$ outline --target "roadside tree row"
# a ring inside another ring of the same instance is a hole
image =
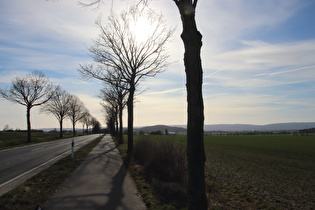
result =
[[[41,112],[46,112],[54,115],[58,121],[60,126],[60,138],[62,138],[63,121],[67,118],[70,119],[73,127],[73,135],[75,136],[75,124],[80,121],[87,126],[96,126],[100,127],[100,123],[90,115],[88,110],[77,96],[71,95],[59,86],[53,85],[47,77],[41,71],[34,71],[25,77],[20,77],[18,76],[13,79],[10,86],[5,89],[0,89],[0,96],[12,102],[20,104],[26,107],[27,125],[27,143],[31,142],[31,122],[30,120],[31,108],[38,106],[41,106]]]
[[[105,113],[106,117],[105,120],[108,128],[111,135],[115,136],[119,143],[123,144],[123,111],[127,104],[128,89],[126,84],[121,81],[121,77],[120,79],[119,77],[115,79],[110,83],[104,83],[104,85],[103,89],[101,89],[99,97],[105,102],[101,104],[103,106]]]
[[[148,39],[144,41],[144,45],[134,42],[135,36],[128,36],[130,23],[128,20],[135,20],[131,18],[125,18],[126,14],[121,14],[122,22],[117,21],[117,16],[113,13],[109,19],[109,27],[103,27],[100,23],[101,34],[100,39],[95,42],[95,47],[89,48],[95,61],[101,65],[95,68],[92,65],[88,66],[80,66],[83,74],[103,80],[103,76],[107,69],[111,71],[120,71],[123,75],[129,85],[129,93],[127,105],[128,109],[128,153],[131,154],[133,150],[133,105],[134,101],[133,94],[136,89],[136,85],[143,77],[150,76],[154,76],[162,70],[165,65],[165,60],[168,56],[165,53],[165,44],[173,32],[163,28],[163,23],[158,25],[163,29],[161,34],[159,30],[155,30]],[[186,77],[187,103],[187,148],[188,170],[188,209],[207,209],[207,204],[205,178],[205,167],[206,157],[204,147],[204,108],[202,92],[203,76],[203,72],[201,58],[202,35],[198,30],[195,17],[198,0],[177,0],[169,2],[174,2],[178,10],[181,19],[182,27],[182,31],[181,38],[183,42],[185,50],[184,57],[184,62]],[[101,5],[99,4],[105,0],[86,0],[85,6]],[[143,4],[147,8],[151,0],[139,0],[137,5]],[[140,16],[144,14],[144,10],[140,11],[134,10]],[[157,61],[152,63],[151,61]]]
[[[146,77],[154,77],[159,73],[165,70],[167,63],[168,54],[166,51],[166,45],[173,34],[174,30],[168,28],[162,15],[158,15],[151,10],[140,10],[136,6],[124,11],[119,15],[113,13],[109,16],[107,25],[104,25],[100,19],[97,23],[100,30],[100,34],[98,38],[94,40],[94,44],[89,49],[95,63],[89,64],[81,64],[79,70],[84,78],[93,78],[104,81],[107,87],[102,95],[103,99],[106,103],[105,109],[107,114],[107,122],[113,127],[117,127],[117,115],[119,115],[120,122],[119,141],[122,141],[122,110],[125,102],[127,106],[128,120],[128,153],[132,155],[133,149],[133,136],[134,106],[135,94],[139,89],[139,85]],[[148,32],[141,31],[136,31],[138,21],[147,20],[151,26]],[[120,97],[116,91],[120,89],[122,90]],[[121,95],[126,99],[122,100]]]

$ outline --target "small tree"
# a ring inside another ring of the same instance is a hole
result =
[[[75,126],[77,122],[81,120],[84,116],[86,112],[85,112],[86,110],[83,103],[79,100],[79,98],[73,95],[70,96],[69,105],[69,111],[67,115],[71,121],[73,128],[73,135],[74,137],[76,132],[75,130]]]
[[[92,117],[91,122],[92,129],[92,133],[99,133],[101,130],[101,124],[100,123],[96,118]]]
[[[56,89],[52,98],[49,102],[45,104],[41,110],[41,111],[53,114],[57,119],[59,123],[60,129],[60,138],[64,137],[63,136],[63,120],[65,119],[69,112],[70,108],[69,103],[71,98],[69,94],[66,91],[62,90],[60,86],[59,85]]]
[[[86,130],[87,135],[89,131],[88,131],[89,129],[89,125],[91,125],[92,117],[88,110],[85,110],[85,113],[83,113],[83,118],[80,120],[83,125],[83,135],[84,133],[84,124],[86,128]]]
[[[10,128],[8,124],[6,125],[5,126],[3,130],[4,132],[13,130],[14,129]]]
[[[126,97],[128,93],[128,91],[126,87],[122,81],[121,78],[117,78],[112,80],[111,79],[112,83],[105,83],[105,85],[103,89],[101,89],[99,97],[106,103],[107,103],[117,109],[118,119],[117,121],[116,119],[116,127],[118,130],[118,125],[117,125],[119,122],[119,131],[115,133],[118,134],[118,142],[122,144],[123,142],[123,110],[125,107],[127,100],[126,102]]]
[[[31,129],[30,112],[33,107],[42,105],[46,103],[53,97],[54,93],[54,87],[41,71],[34,71],[25,77],[16,77],[13,79],[10,89],[0,90],[0,95],[4,98],[8,100],[22,105],[26,107],[27,115],[26,113],[27,119],[27,143],[31,142]]]
[[[115,135],[115,123],[117,120],[117,113],[115,109],[116,108],[108,104],[100,104],[103,106],[105,114],[105,118],[108,130],[111,135]]]
[[[109,114],[110,118],[112,118],[114,125],[114,131],[113,128],[111,134],[117,138],[118,134],[118,123],[119,125],[118,118],[119,106],[115,96],[112,92],[107,92],[103,89],[102,91],[101,89],[101,94],[100,96],[103,100],[105,102],[100,104],[104,107],[107,117]]]

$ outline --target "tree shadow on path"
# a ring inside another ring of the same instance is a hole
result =
[[[127,207],[123,201],[122,200],[125,196],[123,188],[124,183],[126,175],[127,175],[127,169],[125,165],[123,164],[122,164],[119,170],[112,180],[112,187],[111,191],[107,194],[108,198],[108,200],[104,207],[101,209],[107,209],[111,210],[118,209],[132,209],[128,207]]]

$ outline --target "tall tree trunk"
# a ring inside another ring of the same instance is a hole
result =
[[[75,123],[76,122],[72,121],[73,129],[73,137],[75,137],[75,132],[76,134],[75,129]]]
[[[63,120],[62,119],[59,121],[60,125],[60,140],[63,136]]]
[[[31,126],[30,115],[31,107],[29,106],[27,106],[27,143],[30,143],[31,141]]]
[[[204,110],[202,92],[202,74],[203,76],[200,54],[202,43],[202,36],[197,29],[195,19],[195,12],[196,0],[193,5],[191,0],[184,0],[176,3],[179,9],[183,26],[183,31],[181,35],[185,48],[184,61],[186,76],[187,102],[188,104],[187,143],[188,173],[188,193],[189,209],[207,209],[207,203],[204,170],[206,158],[204,148],[204,129],[203,131],[204,123]]]
[[[133,111],[134,107],[134,96],[135,88],[133,83],[132,82],[130,89],[127,103],[128,115],[128,149],[127,151],[130,156],[133,152],[133,121],[134,115]]]
[[[123,101],[119,102],[119,127],[120,125],[119,130],[119,134],[118,139],[119,137],[119,143],[122,144],[124,143],[123,138],[123,107],[122,102]]]
[[[115,134],[116,140],[119,136],[119,129],[118,114],[118,106],[116,106],[115,109]]]
[[[111,126],[110,130],[110,134],[113,136],[115,136],[115,122],[114,117],[111,117],[111,124],[110,128]]]

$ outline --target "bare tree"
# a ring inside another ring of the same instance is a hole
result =
[[[91,124],[90,124],[92,127],[92,133],[99,133],[101,130],[101,124],[100,123],[96,118],[92,117],[91,120]]]
[[[102,88],[99,97],[103,99],[104,102],[106,102],[115,107],[117,106],[118,117],[120,119],[115,122],[119,123],[119,128],[118,137],[118,141],[121,145],[123,142],[123,110],[125,107],[127,100],[126,102],[126,97],[128,93],[128,89],[126,85],[122,82],[121,78],[117,77],[117,78],[110,80],[113,82],[109,83],[105,83],[105,85],[103,89]],[[116,124],[117,129],[118,129],[118,125]]]
[[[83,116],[81,120],[80,121],[82,122],[83,126],[83,134],[84,132],[84,125],[86,126],[87,134],[88,134],[89,125],[91,125],[91,123],[92,117],[88,110],[85,110],[85,113],[83,113]]]
[[[69,112],[70,108],[69,103],[71,98],[69,94],[64,90],[62,90],[60,86],[57,86],[56,91],[55,89],[54,95],[49,102],[44,105],[41,110],[41,111],[53,114],[57,119],[59,123],[60,129],[60,138],[64,137],[63,136],[63,121],[67,116]]]
[[[114,131],[113,128],[111,134],[115,136],[117,139],[118,133],[118,126],[119,122],[118,119],[119,105],[115,93],[110,90],[101,89],[101,94],[98,96],[103,99],[104,103],[101,103],[105,110],[107,115],[110,115],[114,123]],[[108,112],[109,111],[111,112]]]
[[[129,92],[127,104],[128,116],[128,152],[130,155],[133,151],[133,121],[134,97],[136,89],[141,80],[146,77],[152,77],[164,70],[167,64],[166,62],[168,55],[165,51],[165,45],[172,35],[174,30],[168,29],[162,16],[158,16],[150,10],[146,12],[137,10],[137,6],[123,12],[119,17],[113,13],[109,18],[109,25],[103,26],[100,20],[98,24],[101,31],[99,38],[95,41],[93,46],[89,49],[95,62],[101,64],[96,67],[90,64],[81,65],[79,70],[82,75],[111,82],[107,79],[112,77],[108,75],[116,75],[117,70],[121,76],[122,82],[128,85],[128,92]],[[143,40],[139,40],[132,27],[132,24],[137,22],[140,18],[145,18],[150,21],[153,28],[151,33]]]
[[[73,128],[73,136],[75,136],[76,130],[75,132],[75,127],[76,123],[82,119],[86,113],[86,109],[84,105],[79,99],[79,98],[73,95],[70,96],[69,107],[69,111],[67,115],[71,121]]]
[[[31,129],[30,112],[32,107],[38,106],[42,105],[46,103],[53,97],[54,91],[54,87],[41,71],[34,71],[25,77],[15,77],[12,82],[11,87],[0,91],[0,95],[4,98],[8,100],[22,105],[26,107],[27,111],[27,143],[31,142]]]
[[[105,104],[103,103],[102,105],[104,109],[106,121],[107,127],[109,129],[109,133],[112,135],[115,135],[115,123],[117,120],[117,113],[115,109],[115,107],[114,107],[109,104]]]

